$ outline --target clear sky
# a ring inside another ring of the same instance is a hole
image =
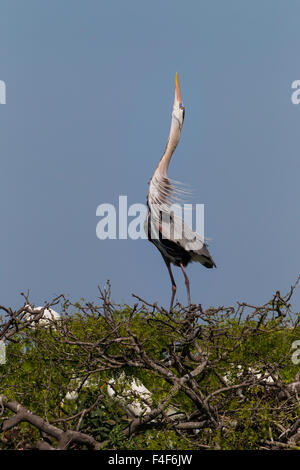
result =
[[[178,70],[186,114],[181,140],[169,167],[169,176],[190,186],[194,192],[190,202],[205,203],[205,236],[211,239],[209,248],[218,268],[209,271],[197,263],[186,268],[191,281],[192,300],[205,306],[232,305],[237,301],[259,303],[267,301],[277,289],[285,294],[300,272],[299,163],[300,107],[291,103],[292,81],[300,79],[299,40],[300,1],[291,0],[214,0],[114,1],[86,0],[2,0],[0,20],[0,79],[6,82],[8,102],[0,107],[1,163],[0,304],[16,307],[23,301],[19,293],[30,289],[32,301],[39,305],[62,292],[74,299],[97,300],[97,286],[111,280],[113,300],[133,304],[132,293],[168,307],[170,298],[170,282],[166,268],[156,247],[144,240],[99,240],[96,236],[96,207],[103,203],[117,204],[119,195],[127,195],[129,204],[145,202],[150,178],[164,149],[169,130],[174,91],[174,76]],[[174,267],[178,299],[186,304],[185,287],[181,271]],[[300,308],[300,288],[294,297],[294,308]]]

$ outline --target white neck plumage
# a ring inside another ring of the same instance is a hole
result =
[[[157,170],[162,176],[167,177],[167,170],[172,156],[176,148],[180,138],[181,129],[179,123],[176,118],[172,114],[172,118],[170,132],[165,151],[158,165]]]
[[[174,189],[167,176],[167,172],[170,161],[179,141],[181,130],[178,120],[172,114],[172,118],[170,132],[165,151],[157,167],[149,184],[148,203],[149,206],[157,205],[166,210],[169,204]]]

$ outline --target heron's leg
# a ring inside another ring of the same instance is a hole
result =
[[[165,262],[168,269],[169,274],[171,279],[172,287],[172,295],[170,305],[170,310],[172,310],[173,304],[174,299],[176,291],[176,285],[172,272],[170,264],[170,262],[163,254],[162,256]]]
[[[188,300],[189,306],[191,306],[191,302],[190,291],[189,279],[186,273],[182,264],[181,262],[180,265],[180,266],[184,275],[185,279],[185,283],[187,291]]]

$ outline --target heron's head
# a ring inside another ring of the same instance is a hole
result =
[[[181,96],[180,88],[179,84],[178,73],[176,73],[175,80],[175,95],[173,108],[172,115],[172,123],[176,128],[176,124],[179,128],[180,131],[181,129],[183,124],[185,112],[185,108],[184,108]]]

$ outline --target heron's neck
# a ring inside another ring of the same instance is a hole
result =
[[[169,163],[179,141],[180,135],[180,131],[179,126],[175,124],[172,120],[169,138],[168,139],[165,151],[161,159],[157,168],[157,169],[162,176],[166,176]]]

